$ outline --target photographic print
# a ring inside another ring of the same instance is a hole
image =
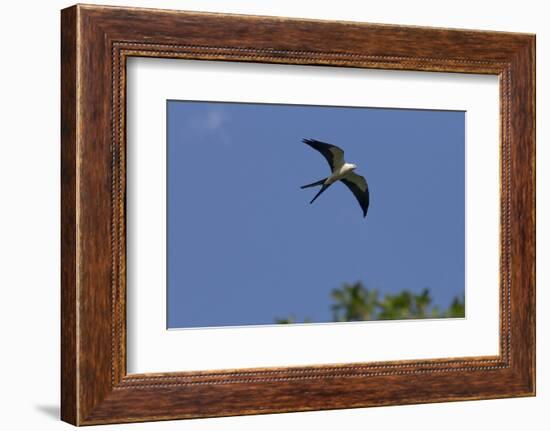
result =
[[[465,111],[322,106],[169,100],[167,104],[167,276],[168,282],[167,325],[168,329],[277,324],[291,324],[465,317]]]
[[[61,11],[61,418],[70,424],[87,425],[382,406],[536,395],[535,222],[535,35],[531,34],[181,11],[77,5]]]

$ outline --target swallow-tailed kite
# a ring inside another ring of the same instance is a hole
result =
[[[354,195],[358,202],[363,212],[363,216],[366,217],[369,204],[369,192],[367,183],[364,177],[352,172],[358,167],[354,164],[345,162],[344,157],[344,151],[337,146],[312,139],[303,139],[302,142],[308,145],[322,154],[327,161],[331,169],[331,175],[324,179],[300,187],[303,189],[316,186],[321,186],[321,188],[311,201],[310,205],[328,188],[337,181],[342,181]]]

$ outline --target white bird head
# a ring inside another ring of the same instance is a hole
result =
[[[357,165],[352,163],[350,165],[350,169],[353,170],[355,170],[357,167]]]

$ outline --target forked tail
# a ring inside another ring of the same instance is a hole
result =
[[[319,191],[310,202],[311,205],[331,184],[325,185],[324,183],[323,185]]]
[[[305,185],[300,187],[302,189],[308,188],[320,185],[323,185],[325,181],[326,181],[328,177],[323,179],[322,179],[313,183]]]

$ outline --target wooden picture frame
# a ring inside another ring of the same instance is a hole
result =
[[[525,396],[535,395],[535,36],[527,34],[414,27],[112,7],[78,5],[63,10],[61,31],[62,219],[61,420],[80,425],[360,407]],[[501,161],[500,286],[500,354],[495,356],[218,371],[126,374],[125,151],[125,64],[130,56],[334,66],[361,68],[491,74],[500,76]]]

